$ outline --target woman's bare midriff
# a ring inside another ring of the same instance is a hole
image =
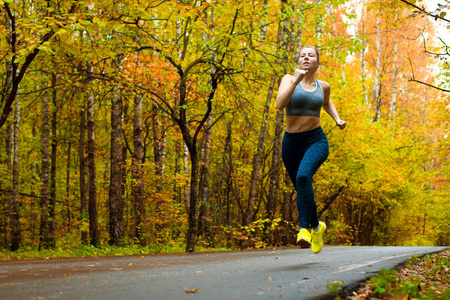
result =
[[[319,117],[311,116],[287,116],[286,121],[286,131],[290,133],[293,133],[309,131],[320,127],[321,126],[320,119]]]

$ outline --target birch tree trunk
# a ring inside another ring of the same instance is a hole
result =
[[[89,222],[90,244],[96,247],[99,245],[99,238],[97,204],[97,193],[96,170],[96,165],[95,158],[96,154],[95,137],[95,130],[94,107],[94,94],[92,89],[88,98],[87,109],[87,118],[88,140],[88,151],[87,155],[88,173],[88,183],[89,205]]]
[[[362,22],[361,39],[362,47],[360,55],[361,67],[361,78],[363,93],[364,100],[367,107],[369,107],[369,103],[367,89],[366,83],[365,62],[365,53],[367,45],[366,44],[366,27],[365,29],[366,23],[366,1],[363,1]]]
[[[20,99],[16,99],[15,111],[14,130],[14,143],[13,166],[13,189],[11,205],[10,223],[11,231],[11,239],[10,250],[15,252],[19,248],[21,240],[21,231],[19,219],[19,154],[19,145],[20,123],[20,116],[21,110],[20,103]]]
[[[49,140],[50,136],[49,125],[48,97],[48,95],[44,94],[42,98],[41,116],[42,120],[41,150],[41,180],[42,184],[41,188],[40,211],[40,232],[39,236],[40,240],[39,245],[39,249],[44,248],[49,248],[48,217],[49,189],[49,173],[50,169],[49,162],[50,157],[49,152]]]
[[[392,96],[390,106],[390,119],[393,120],[395,116],[396,112],[397,95],[397,91],[398,71],[397,59],[398,53],[398,45],[397,41],[394,41],[393,65],[393,71]]]
[[[123,219],[122,181],[122,119],[122,112],[123,106],[120,87],[114,87],[114,94],[111,100],[111,141],[110,164],[110,175],[109,198],[109,229],[110,239],[109,244],[113,245],[117,245],[124,236]]]
[[[341,61],[341,56],[339,51],[338,53],[339,65],[341,69],[341,73],[343,85],[346,86],[346,81],[344,65]],[[334,22],[332,23],[333,29],[335,36],[338,36],[337,28],[336,27],[336,23]],[[330,9],[326,8],[330,16],[331,15],[335,14],[335,10],[334,12],[333,9],[329,8]]]
[[[374,115],[373,122],[375,122],[379,121],[380,115],[381,103],[381,99],[380,95],[381,91],[381,81],[380,77],[381,59],[381,18],[377,16],[377,43],[376,41],[377,49],[377,54],[376,69],[374,81],[374,90],[373,103]]]
[[[186,144],[183,140],[181,151],[182,150],[183,170],[186,177],[190,176],[189,175],[189,152]],[[190,188],[189,183],[186,183],[183,188],[183,197],[185,204],[187,214],[190,210]]]

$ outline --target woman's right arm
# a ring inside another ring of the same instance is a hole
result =
[[[282,78],[278,91],[276,105],[279,110],[283,110],[289,103],[295,88],[305,75],[307,71],[296,69],[294,73],[294,76],[287,74]]]

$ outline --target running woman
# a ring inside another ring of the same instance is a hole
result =
[[[317,210],[312,183],[312,177],[329,155],[329,147],[327,138],[321,127],[320,114],[322,107],[335,121],[337,126],[342,130],[346,127],[346,122],[341,120],[334,104],[330,99],[330,85],[326,82],[315,79],[315,75],[320,63],[318,50],[311,46],[306,46],[301,49],[298,62],[298,68],[294,71],[294,75],[287,74],[283,77],[279,87],[276,104],[279,110],[286,109],[286,128],[282,144],[282,160],[297,192],[296,200],[299,218],[300,230],[297,236],[297,243],[303,247],[311,247],[312,252],[318,254],[323,248],[323,236],[326,229],[326,224],[318,220]]]

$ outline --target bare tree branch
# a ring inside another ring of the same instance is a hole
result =
[[[434,18],[437,20],[437,19],[441,19],[442,20],[450,23],[450,20],[444,18],[438,15],[433,14],[427,11],[422,7],[422,8],[408,1],[404,0],[399,0],[402,2],[417,9],[422,13]]]
[[[410,82],[416,82],[433,88],[444,92],[449,92],[450,94],[450,90],[441,88],[438,87],[421,81],[417,80],[413,78],[409,79]]]

